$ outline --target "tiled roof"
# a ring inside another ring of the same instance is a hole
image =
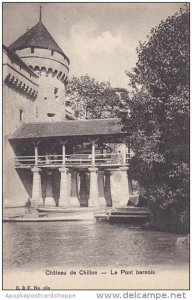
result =
[[[4,44],[3,46],[3,50],[7,55],[11,61],[15,63],[25,70],[34,77],[36,78],[40,77],[36,74],[35,74],[33,70],[20,58],[17,54],[12,51],[7,47]]]
[[[125,133],[123,130],[123,126],[120,119],[94,119],[90,120],[73,120],[60,122],[30,123],[25,123],[20,126],[16,130],[9,138],[9,140],[27,139],[36,138],[58,137],[85,136],[90,136],[113,135],[117,135]]]
[[[13,51],[29,47],[33,47],[47,49],[58,52],[59,53],[69,60],[62,50],[48,31],[41,21],[39,21],[36,25],[26,32],[8,47]]]

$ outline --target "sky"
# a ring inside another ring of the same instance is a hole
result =
[[[123,87],[128,88],[129,79],[125,73],[133,68],[137,61],[137,57],[136,48],[140,41],[144,42],[152,27],[158,26],[160,22],[176,12],[183,6],[183,3],[89,3],[7,3],[3,2],[3,43],[8,46],[26,31],[36,24],[39,19],[39,7],[42,6],[42,21],[45,26],[70,60],[70,76],[74,75],[78,76],[87,74],[95,78],[99,81],[110,81],[113,87]]]

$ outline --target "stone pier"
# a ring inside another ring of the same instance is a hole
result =
[[[32,193],[32,207],[37,207],[41,204],[42,200],[41,182],[41,178],[40,171],[41,171],[38,167],[34,167],[32,168],[33,176]]]
[[[97,173],[98,169],[94,167],[92,167],[88,169],[90,172],[90,192],[88,204],[89,207],[98,207],[99,205],[98,188],[98,182]]]
[[[64,167],[60,168],[59,170],[61,174],[60,187],[60,194],[59,203],[59,207],[69,207],[70,205],[69,201],[68,184],[68,169]]]

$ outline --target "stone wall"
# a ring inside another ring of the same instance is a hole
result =
[[[18,173],[14,166],[14,157],[15,155],[8,141],[4,139],[4,147],[3,168],[3,178],[4,176],[3,183],[3,205],[5,206],[9,206],[13,207],[18,206],[23,206],[27,200],[27,196],[31,196],[32,176],[32,171],[26,172],[26,170],[20,170]]]
[[[23,177],[22,171],[18,174],[14,166],[14,160],[15,154],[13,150],[8,141],[9,135],[15,131],[17,127],[21,125],[23,121],[29,122],[34,120],[35,113],[35,109],[34,100],[26,97],[25,90],[14,90],[20,82],[22,86],[29,86],[29,88],[33,90],[37,90],[38,88],[37,78],[32,77],[29,72],[20,68],[16,63],[11,62],[9,58],[4,54],[3,67],[3,80],[5,80],[10,73],[10,79],[13,78],[14,82],[3,82],[3,120],[4,128],[3,126],[4,134],[3,149],[4,153],[3,158],[3,170],[4,174],[3,187],[3,201],[5,206],[17,206],[24,205],[27,199],[27,196],[30,195],[30,185],[31,178],[29,174],[24,174]],[[20,120],[20,110],[24,111],[23,112],[23,118],[24,119]],[[22,183],[21,176],[25,179],[25,184]]]

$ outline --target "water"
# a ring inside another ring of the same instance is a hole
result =
[[[187,266],[189,258],[189,251],[187,246],[174,246],[179,235],[175,234],[152,231],[143,231],[138,227],[134,227],[127,225],[121,225],[117,224],[111,225],[107,223],[65,222],[49,222],[47,223],[4,223],[3,228],[4,232],[3,239],[3,254],[4,270],[14,270],[35,271],[52,267],[67,268],[75,267],[80,268],[119,267],[140,267],[155,266],[167,268]]]

